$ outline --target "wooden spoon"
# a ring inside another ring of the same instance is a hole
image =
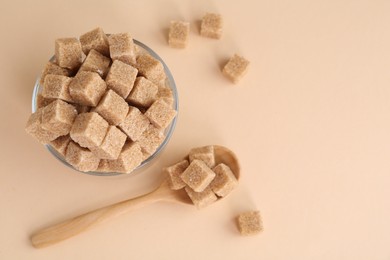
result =
[[[120,215],[129,211],[135,209],[160,201],[167,201],[188,204],[192,204],[184,189],[176,191],[170,189],[166,180],[165,179],[157,189],[149,193],[111,205],[89,212],[41,230],[32,235],[31,240],[33,246],[37,248],[42,248],[62,241],[90,229],[103,222],[113,217]],[[237,158],[233,152],[223,146],[214,145],[214,149],[216,164],[223,163],[229,166],[238,180],[240,176],[240,167]]]

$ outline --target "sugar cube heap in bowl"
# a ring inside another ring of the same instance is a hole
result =
[[[167,81],[167,75],[164,66],[159,60],[136,44],[130,34],[122,33],[106,35],[101,28],[97,28],[77,38],[63,38],[55,40],[55,57],[47,63],[41,75],[34,113],[29,118],[25,130],[41,143],[49,145],[69,164],[79,171],[88,172],[130,173],[156,152],[167,137],[177,113],[175,96]]]

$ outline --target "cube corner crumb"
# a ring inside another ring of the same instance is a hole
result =
[[[104,80],[97,73],[88,71],[79,71],[76,75],[71,82],[69,86],[69,91],[70,95],[75,102],[83,105],[95,107],[98,103],[105,92],[106,88],[106,84]]]
[[[104,79],[107,74],[111,61],[110,59],[97,51],[93,49],[91,49],[88,54],[84,61],[79,69],[79,71],[88,71],[97,73]]]
[[[244,76],[247,73],[250,62],[246,59],[240,55],[234,54],[227,63],[224,67],[222,71],[223,75],[225,76],[234,83],[238,83]]]
[[[114,160],[118,158],[123,146],[124,146],[125,142],[126,142],[127,136],[116,127],[114,126],[109,126],[109,127],[105,136],[102,142],[99,146],[94,147],[90,147],[90,149],[95,156],[101,159],[105,159]]]
[[[83,172],[94,171],[98,168],[99,163],[100,159],[93,155],[93,153],[89,150],[85,148],[83,148],[76,143],[72,141],[70,141],[67,147],[65,157],[66,161],[78,170]]]
[[[125,100],[113,90],[109,89],[102,97],[100,101],[96,107],[93,111],[98,113],[110,124],[116,126],[123,122],[128,112],[129,107]]]
[[[77,114],[75,107],[59,99],[58,99],[43,108],[42,119],[42,128],[47,130],[60,136],[69,134]]]
[[[111,59],[114,60],[119,60],[123,62],[131,65],[135,65],[136,64],[136,60],[135,45],[133,39],[129,33],[119,33],[117,34],[111,34],[108,38],[110,53]]]
[[[193,203],[197,208],[197,209],[201,209],[206,207],[217,201],[217,197],[208,186],[205,190],[204,190],[201,192],[197,192],[192,189],[188,186],[187,187],[186,185],[185,190]]]
[[[55,41],[55,55],[57,62],[60,67],[65,68],[72,70],[78,69],[80,66],[82,62],[82,52],[81,45],[78,39],[76,38],[60,38]]]
[[[146,107],[150,107],[155,100],[157,99],[158,87],[158,86],[144,77],[141,76],[136,78],[133,89],[132,90],[126,99],[126,101],[127,101],[137,106]]]
[[[186,169],[181,175],[181,179],[192,189],[197,192],[201,192],[205,190],[213,180],[214,179],[216,175],[203,161],[195,159],[190,164]]]
[[[139,166],[142,163],[143,159],[143,155],[141,149],[141,148],[137,142],[132,142],[130,141],[126,142],[117,160],[109,160],[107,161],[108,165],[108,168],[113,171],[120,173],[129,173]]]
[[[173,109],[162,99],[157,99],[148,109],[145,113],[145,117],[146,115],[152,124],[158,128],[163,129],[164,129],[171,123],[175,116],[176,116],[177,112]]]
[[[203,161],[209,168],[213,168],[215,165],[215,161],[214,148],[212,145],[208,145],[210,146],[197,147],[190,150],[189,154],[189,158],[190,162],[197,159]]]
[[[61,99],[65,101],[72,102],[73,100],[69,93],[69,87],[70,83],[72,80],[72,78],[66,76],[60,75],[49,74],[48,76],[47,74],[44,81],[42,93],[43,97],[51,99]]]
[[[82,51],[87,55],[89,54],[90,50],[94,49],[100,53],[108,57],[109,57],[109,50],[108,39],[102,28],[98,27],[88,32],[87,32],[80,36],[80,42],[82,47]]]
[[[114,60],[112,64],[106,77],[106,82],[108,87],[118,93],[121,97],[126,98],[129,94],[133,87],[137,76],[138,70],[132,66],[123,62],[119,60]]]
[[[220,14],[210,13],[206,13],[202,19],[201,24],[200,34],[205,37],[217,39],[220,39],[222,35],[223,27],[223,19],[221,15]]]
[[[168,176],[168,181],[169,187],[173,190],[178,190],[184,188],[186,185],[180,177],[181,175],[189,165],[189,164],[188,160],[184,160],[182,161],[177,163],[164,169],[164,170]]]
[[[136,67],[138,70],[139,74],[143,76],[151,81],[156,84],[157,84],[166,78],[164,67],[162,63],[157,59],[148,54],[140,54],[137,58],[136,63]]]
[[[119,128],[133,141],[138,141],[138,140],[142,133],[146,130],[150,123],[146,116],[143,114],[141,112],[138,108],[131,106],[128,107],[128,112],[125,118],[122,123],[119,124]]]
[[[179,21],[171,21],[170,24],[168,39],[168,43],[170,47],[177,48],[184,48],[186,47],[188,43],[189,33],[190,29],[189,22]]]
[[[230,168],[230,167],[222,163],[214,167],[213,170],[216,174],[216,176],[212,182],[210,183],[210,187],[217,196],[223,197],[227,196],[233,189],[237,187],[238,183],[238,182],[234,174]]]
[[[40,108],[35,112],[30,115],[25,127],[25,131],[30,135],[32,136],[40,142],[44,144],[46,144],[52,141],[58,137],[59,137],[59,135],[51,132],[50,131],[43,128],[42,127],[42,119],[43,109],[45,108]]]
[[[58,153],[64,157],[65,157],[66,153],[66,150],[68,145],[71,140],[70,135],[69,137],[69,133],[68,135],[61,136],[57,138],[49,143]]]
[[[240,234],[244,236],[250,235],[254,235],[260,233],[263,229],[263,227],[259,211],[250,211],[242,213],[237,217],[237,223]]]

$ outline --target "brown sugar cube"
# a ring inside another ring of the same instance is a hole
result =
[[[180,21],[171,21],[170,26],[168,40],[169,46],[176,48],[184,48],[187,46],[188,42],[190,28],[188,22]]]
[[[114,125],[118,125],[123,122],[128,112],[128,105],[125,100],[114,91],[110,89],[103,95],[97,107],[92,111],[99,113],[109,124]]]
[[[90,147],[90,149],[94,155],[101,159],[108,159],[113,160],[118,158],[123,146],[124,146],[125,142],[126,142],[127,136],[116,127],[114,126],[109,126],[108,130],[100,146],[94,147]]]
[[[182,172],[181,178],[187,185],[195,191],[198,192],[202,192],[212,181],[215,177],[216,175],[203,161],[199,160],[193,160],[183,173]]]
[[[248,211],[250,212],[245,212],[240,214],[237,218],[237,222],[239,231],[240,231],[241,235],[247,236],[248,235],[254,235],[259,233],[263,230],[262,223],[259,211]]]
[[[53,133],[46,129],[42,128],[42,119],[43,109],[45,108],[39,108],[35,113],[31,114],[25,127],[26,132],[32,136],[40,142],[44,144],[46,144],[60,136],[57,134]]]
[[[131,106],[130,105],[128,109],[128,113],[126,116],[124,120],[120,125],[119,123],[119,128],[133,141],[137,141],[141,135],[149,125],[150,123],[148,119],[142,114],[138,108]]]
[[[217,196],[213,193],[211,189],[208,186],[204,191],[200,192],[197,192],[190,188],[191,187],[186,186],[185,189],[185,190],[193,203],[197,208],[198,209],[199,209],[203,208],[213,203],[217,200]]]
[[[61,136],[54,140],[50,142],[50,145],[60,154],[65,157],[66,151],[68,145],[71,140],[70,136],[68,135],[64,135],[66,136]]]
[[[113,171],[109,168],[109,160],[103,159],[101,159],[99,163],[98,168],[95,170],[98,172],[103,172],[108,173]]]
[[[71,82],[69,86],[69,92],[74,102],[78,103],[82,105],[91,106],[95,107],[98,104],[106,89],[106,84],[104,81],[97,73],[85,71],[80,71],[82,72],[78,72]]]
[[[107,75],[106,80],[107,86],[116,92],[125,99],[129,94],[132,89],[137,76],[138,70],[130,65],[118,60],[114,60],[112,64],[110,69]]]
[[[246,73],[248,69],[249,65],[250,62],[241,56],[234,54],[234,56],[230,58],[228,62],[224,67],[222,71],[223,75],[224,75],[234,83],[238,83],[238,82]]]
[[[99,164],[100,159],[95,156],[91,151],[85,148],[80,147],[79,145],[72,141],[68,144],[66,151],[65,157],[66,161],[70,164],[75,168],[80,171],[86,172],[91,171],[95,171],[97,168]]]
[[[55,100],[56,99],[47,98],[43,97],[43,96],[40,92],[37,96],[37,100],[36,103],[37,108],[42,108],[46,106]]]
[[[174,103],[174,98],[172,90],[170,87],[164,86],[159,85],[158,88],[157,99],[161,99],[171,107],[172,107],[173,103]]]
[[[143,151],[150,156],[154,154],[154,153],[157,149],[163,142],[165,138],[164,134],[162,133],[160,129],[158,129],[152,125],[150,124],[143,133],[139,136],[138,141]]]
[[[102,29],[98,27],[80,36],[80,40],[82,48],[82,51],[87,55],[89,54],[90,50],[94,49],[95,50],[108,57],[109,57],[109,50],[108,39],[106,35]]]
[[[217,39],[221,38],[222,34],[223,24],[223,20],[221,15],[212,13],[206,13],[202,19],[201,23],[201,27],[200,34],[205,37]]]
[[[90,112],[86,113],[82,113],[77,116],[71,129],[70,134],[71,138],[81,146],[89,148],[90,147],[95,147],[100,146],[103,140],[106,135],[109,125],[98,113],[94,112]]]
[[[184,160],[164,169],[168,176],[168,183],[171,189],[176,190],[183,189],[186,185],[181,178],[181,175],[189,165],[189,162],[186,160]]]
[[[115,172],[122,173],[129,173],[132,171],[142,163],[143,154],[142,153],[141,148],[137,142],[126,142],[117,160],[108,160],[108,168]]]
[[[44,82],[46,75],[51,75],[49,74],[58,75],[69,76],[71,75],[71,71],[65,68],[62,68],[56,64],[52,63],[54,62],[49,61],[45,66],[40,78],[40,85],[42,86]]]
[[[72,80],[70,77],[59,75],[47,75],[45,78],[43,86],[42,95],[46,98],[57,99],[61,99],[65,101],[72,102],[72,98],[69,93],[69,85]]]
[[[216,176],[212,182],[211,181],[210,187],[213,191],[216,194],[221,197],[224,197],[230,193],[238,184],[236,177],[228,166],[222,163],[214,167],[213,170],[216,174]]]
[[[76,116],[77,116],[77,112],[75,108],[71,105],[61,100],[57,99],[45,107],[43,108],[42,121],[42,128],[47,130],[60,136],[69,134]]]
[[[58,65],[63,68],[67,68],[73,70],[79,68],[82,62],[82,54],[81,45],[78,39],[76,38],[64,38],[60,39],[55,40],[55,55]]]
[[[191,150],[189,153],[189,158],[190,162],[191,162],[196,159],[201,160],[210,168],[214,167],[215,166],[214,147],[212,146],[205,146],[203,147],[199,147],[191,149]]]
[[[111,61],[111,60],[97,51],[93,49],[92,48],[83,63],[79,69],[79,71],[87,71],[94,72],[98,73],[103,79],[107,74]]]
[[[150,121],[152,123],[157,127],[163,129],[165,129],[171,122],[176,115],[176,111],[171,108],[164,100],[160,99],[158,99],[153,103],[145,113],[145,115]]]
[[[154,83],[157,84],[166,77],[163,64],[158,60],[148,54],[141,54],[137,57],[137,61],[136,66],[140,75],[145,77]]]
[[[155,84],[144,77],[140,76],[142,77],[137,77],[132,90],[129,95],[126,99],[129,102],[135,105],[145,107],[149,107],[156,99],[158,91],[158,87]]]
[[[135,45],[133,41],[133,39],[129,33],[121,33],[117,34],[111,34],[108,38],[110,53],[111,59],[114,60],[119,60],[123,62],[131,65],[135,65],[136,63],[136,58]]]

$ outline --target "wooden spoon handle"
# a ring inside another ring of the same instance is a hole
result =
[[[159,200],[151,193],[144,195],[108,206],[84,214],[43,229],[32,235],[31,240],[33,246],[37,248],[45,247],[62,241],[94,227],[100,223],[129,211],[146,205]]]

